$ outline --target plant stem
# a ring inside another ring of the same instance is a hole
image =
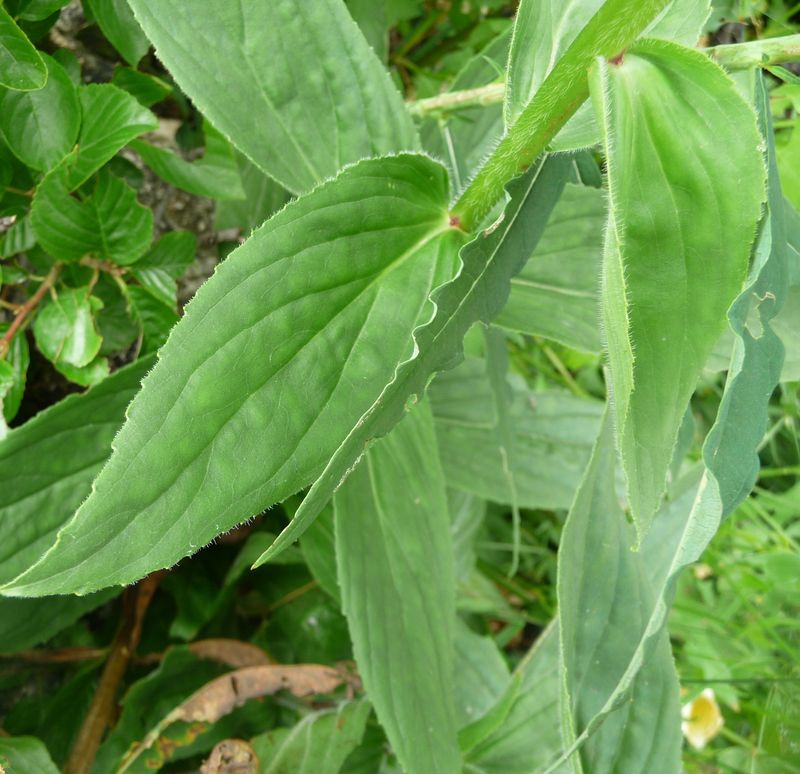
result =
[[[421,117],[441,111],[449,111],[479,106],[484,106],[501,103],[505,93],[505,83],[499,82],[480,87],[444,93],[433,97],[418,100],[408,103],[409,110],[415,117]]]
[[[65,774],[90,774],[103,734],[110,722],[118,689],[132,655],[139,642],[144,617],[163,573],[153,573],[132,588],[125,591],[123,598],[123,617],[87,714],[76,738],[64,768]]]
[[[0,360],[5,358],[12,340],[14,336],[23,324],[28,315],[34,310],[42,300],[45,295],[55,282],[59,274],[61,267],[60,262],[53,265],[50,271],[36,291],[20,308],[6,333],[0,339]]]
[[[758,40],[740,44],[722,45],[706,49],[705,52],[718,63],[728,69],[746,69],[751,67],[790,62],[800,60],[800,34]]]
[[[474,230],[502,196],[506,183],[526,170],[545,149],[547,145],[589,95],[588,72],[597,56],[612,58],[624,51],[663,9],[670,0],[607,0],[580,33],[549,74],[533,98],[457,202],[452,212],[461,228],[467,231]]]

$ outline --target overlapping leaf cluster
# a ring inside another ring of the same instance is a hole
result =
[[[23,401],[30,342],[66,379],[92,390],[66,399],[6,433],[0,453],[0,652],[20,651],[54,636],[127,585],[174,565],[232,530],[224,572],[202,553],[160,580],[175,612],[153,671],[129,687],[118,723],[93,756],[96,771],[144,771],[196,756],[249,756],[264,771],[377,771],[391,759],[408,772],[678,772],[681,767],[680,691],[666,622],[679,577],[754,485],[771,394],[781,380],[796,214],[783,199],[764,77],[735,80],[694,46],[710,13],[708,3],[522,0],[515,21],[463,67],[452,88],[471,89],[505,83],[504,104],[408,109],[384,65],[391,2],[370,13],[360,2],[280,0],[257,5],[150,0],[84,5],[125,61],[109,83],[84,85],[74,58],[42,54],[26,38],[24,25],[57,16],[61,3],[22,0],[0,15],[3,284],[9,317],[0,346],[0,399],[10,422]],[[174,187],[218,200],[217,225],[249,235],[180,311],[175,284],[196,253],[193,235],[174,230],[154,240],[153,213],[138,201],[129,153]],[[202,113],[203,158],[191,161],[141,137],[160,123],[150,108],[171,93]],[[43,744],[20,735],[34,729],[60,763],[68,744],[26,716],[23,703],[0,750],[11,765],[53,767]],[[702,453],[693,435],[692,400],[709,362],[727,359],[727,382],[704,428]],[[519,567],[536,568],[522,543],[550,520],[553,532],[530,550],[559,555],[549,566],[552,594],[530,593],[511,577]],[[512,672],[501,649],[535,625],[542,632]],[[175,86],[137,67],[151,45]],[[509,556],[508,575],[490,569],[486,556]],[[536,390],[522,377],[535,350]],[[109,376],[111,357],[133,362]],[[80,672],[62,696],[83,691]],[[518,612],[524,594],[538,618]],[[339,662],[353,655],[358,678]]]

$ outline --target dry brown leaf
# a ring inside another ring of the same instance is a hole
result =
[[[259,761],[257,755],[249,743],[240,739],[226,739],[218,743],[213,749],[209,757],[201,767],[200,774],[257,774],[259,767]]]
[[[268,665],[272,663],[270,659],[262,649],[251,643],[233,639],[217,638],[196,641],[187,645],[190,651],[201,658],[216,661],[237,668]]]

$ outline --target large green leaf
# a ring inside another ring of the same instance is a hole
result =
[[[604,602],[627,627],[638,629],[632,648],[629,640],[616,653],[609,650],[590,670],[596,694],[583,709],[583,722],[575,728],[575,741],[568,752],[573,752],[600,727],[598,744],[602,744],[604,723],[619,727],[625,723],[609,717],[637,686],[659,682],[668,688],[669,670],[662,654],[665,624],[679,571],[699,558],[716,531],[723,516],[735,508],[753,484],[758,464],[757,448],[767,426],[767,404],[781,371],[782,346],[769,325],[786,297],[786,240],[783,221],[784,209],[775,163],[767,93],[760,79],[756,99],[766,140],[769,174],[768,207],[761,228],[747,285],[731,307],[730,322],[737,336],[726,386],[716,421],[703,447],[704,472],[692,470],[672,488],[671,500],[665,504],[643,542],[637,558],[651,593],[644,594],[641,586],[622,584],[617,599]],[[563,547],[563,572],[572,574],[572,593],[583,592],[583,598],[569,598],[565,579],[560,580],[560,602],[563,614],[573,616],[573,624],[593,623],[583,611],[601,603],[609,585],[607,572],[580,580],[575,574],[587,552],[591,552],[590,570],[604,566],[595,560],[599,543],[590,539],[581,544],[580,536],[586,532],[588,519],[608,517],[608,512],[596,513],[567,527]],[[634,555],[617,550],[618,564],[629,568]],[[676,703],[663,691],[658,707]],[[649,710],[645,701],[644,715],[657,710],[653,699]],[[758,337],[749,329],[759,319]],[[636,607],[631,605],[631,593],[636,593]],[[568,523],[581,520],[572,513]],[[596,625],[601,617],[599,610],[593,620]]]
[[[208,122],[205,127],[205,145],[203,157],[191,163],[167,149],[157,147],[141,140],[135,140],[129,144],[153,171],[163,179],[173,185],[196,195],[219,199],[244,199],[245,195],[234,155],[230,145]]]
[[[25,164],[38,170],[47,171],[57,165],[72,148],[76,140],[81,121],[81,113],[76,89],[63,67],[52,57],[44,55],[48,76],[46,86],[35,91],[23,92],[0,88],[0,130],[9,149]]]
[[[510,199],[501,221],[468,244],[460,252],[461,265],[452,280],[437,290],[433,297],[436,312],[414,330],[415,349],[408,359],[400,363],[391,381],[361,417],[330,459],[321,475],[315,482],[291,522],[260,561],[266,561],[297,539],[325,505],[371,439],[385,435],[403,415],[410,396],[422,396],[433,372],[451,367],[460,355],[463,337],[471,325],[480,320],[488,322],[499,312],[507,298],[510,280],[521,268],[527,255],[532,253],[555,203],[564,186],[570,163],[568,156],[546,158],[507,187]]]
[[[602,412],[602,402],[577,397],[561,392],[534,392],[528,389],[521,379],[514,379],[509,413],[513,432],[512,452],[509,457],[519,506],[533,508],[569,508],[590,456]],[[493,501],[510,504],[507,472],[504,467],[496,436],[498,417],[485,362],[478,358],[468,358],[464,363],[437,376],[430,388],[430,398],[436,421],[436,430],[442,464],[449,485]]]
[[[39,89],[45,86],[48,73],[46,65],[38,51],[34,48],[3,6],[0,6],[0,85],[17,90],[28,91]]]
[[[292,728],[280,728],[253,738],[251,744],[259,758],[261,774],[339,774],[348,755],[360,744],[371,708],[369,702],[362,699],[357,701],[343,702],[336,708],[309,713]]]
[[[82,200],[70,195],[68,181],[71,167],[63,165],[50,172],[38,187],[32,205],[32,224],[39,243],[53,256],[63,261],[74,262],[89,254],[119,265],[128,265],[140,258],[150,245],[153,229],[153,212],[137,202],[135,191],[107,170],[103,170]]]
[[[95,490],[59,539],[58,547],[27,577],[39,579],[25,593],[86,591],[117,583],[126,583],[195,551],[219,534],[309,484],[391,378],[398,363],[412,355],[411,333],[420,317],[430,318],[429,292],[452,275],[460,234],[449,227],[445,170],[425,156],[403,155],[360,163],[282,210],[227,259],[191,301],[130,409],[109,463],[97,479]]]
[[[604,130],[611,204],[603,265],[602,304],[618,437],[638,539],[645,533],[660,502],[678,431],[701,369],[724,328],[726,311],[742,287],[764,195],[764,165],[759,149],[760,138],[752,110],[722,70],[703,55],[671,43],[650,40],[637,43],[619,63],[600,63],[590,86]],[[724,149],[726,164],[719,164],[720,150]]]
[[[558,61],[592,17],[604,5],[604,0],[522,0],[517,14],[508,65],[508,84],[505,103],[505,117],[507,125],[511,125],[530,101]],[[696,43],[710,12],[710,0],[674,0],[643,33],[648,36],[664,38],[692,46]],[[600,140],[600,134],[589,104],[580,108],[551,144],[555,150],[573,149],[595,144]]]
[[[181,0],[130,0],[130,4],[161,59],[180,86],[216,127],[265,172],[295,193],[303,192],[360,159],[419,147],[415,129],[402,99],[341,0],[273,0],[267,3],[224,3],[202,0],[188,4]]]
[[[336,493],[334,503],[338,578],[360,676],[402,767],[411,774],[448,773],[460,770],[460,755],[457,741],[453,678],[454,668],[455,578],[444,475],[438,463],[432,416],[427,403],[420,403],[392,432],[372,447]]]
[[[569,184],[556,205],[540,241],[524,268],[512,281],[510,299],[495,321],[499,325],[514,330],[555,340],[575,349],[598,353],[601,347],[599,324],[599,278],[602,255],[603,231],[607,217],[604,194],[597,188]]]
[[[19,331],[12,339],[4,362],[7,382],[5,391],[2,397],[2,418],[0,418],[0,427],[4,420],[9,423],[14,417],[19,409],[25,390],[27,371],[30,359],[28,342],[24,331]],[[0,323],[0,334],[5,334],[9,327],[7,323]]]

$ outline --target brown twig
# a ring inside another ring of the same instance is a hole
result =
[[[8,351],[11,342],[14,336],[23,324],[28,315],[35,309],[55,282],[59,274],[61,267],[60,262],[53,265],[50,271],[36,291],[19,309],[7,332],[0,339],[0,359],[4,358]]]
[[[122,620],[89,709],[74,743],[64,769],[65,774],[89,774],[99,746],[113,711],[118,689],[132,655],[139,642],[144,617],[161,577],[161,573],[154,573],[124,593]]]
[[[0,654],[0,660],[16,660],[39,664],[57,664],[93,660],[106,657],[109,652],[109,648],[74,647],[49,650],[41,649],[34,649],[20,652]]]

